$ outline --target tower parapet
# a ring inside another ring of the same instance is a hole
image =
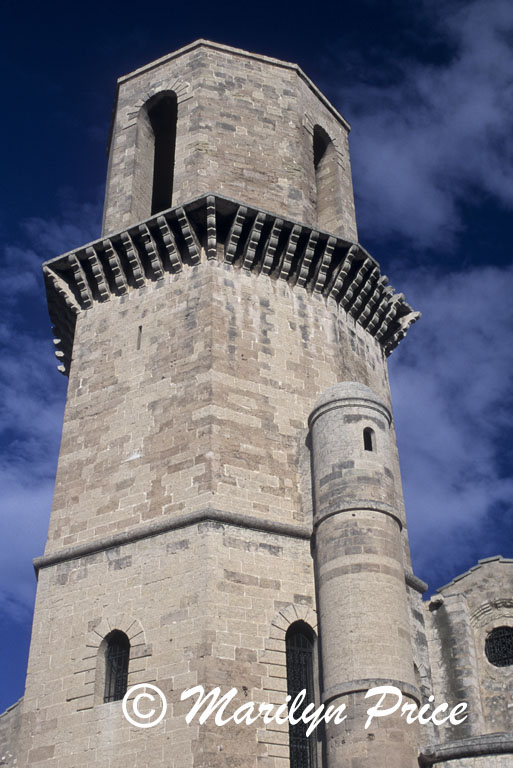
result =
[[[95,241],[45,263],[43,267],[51,318],[55,327],[57,354],[60,372],[68,374],[71,361],[74,329],[77,314],[99,303],[122,297],[149,284],[172,280],[185,269],[199,265],[202,261],[217,260],[235,269],[241,269],[252,275],[284,280],[292,287],[302,288],[332,303],[353,323],[357,323],[379,342],[386,355],[390,354],[419,316],[406,301],[403,294],[395,292],[385,276],[381,275],[379,265],[363,247],[305,225],[218,195],[210,194],[174,209],[164,211],[125,230]]]
[[[210,191],[330,232],[352,241],[357,238],[348,147],[349,125],[297,65],[203,40],[199,40],[119,79],[110,145],[103,232],[108,235],[149,217],[160,204],[160,210],[181,205]]]

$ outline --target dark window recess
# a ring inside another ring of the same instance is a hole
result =
[[[337,159],[334,144],[324,129],[317,125],[314,129],[313,136],[313,151],[317,221],[319,228],[331,231],[340,219],[340,212],[338,208],[338,197],[340,193],[337,172]]]
[[[177,98],[172,92],[158,94],[148,106],[148,115],[154,136],[154,157],[153,180],[151,213],[152,215],[171,207],[173,184],[176,136],[177,110]]]
[[[485,652],[488,659],[492,664],[498,667],[513,666],[513,628],[504,626],[492,630],[486,639],[485,644]]]
[[[107,637],[107,646],[105,656],[106,663],[105,676],[105,685],[104,702],[110,702],[123,699],[127,689],[128,669],[129,662],[130,644],[128,637],[122,632],[115,630]]]
[[[313,634],[307,625],[302,622],[295,622],[289,629],[286,636],[287,684],[287,692],[291,697],[291,703],[302,690],[306,690],[306,695],[301,708],[294,713],[297,719],[303,710],[314,701],[313,668]],[[301,722],[296,725],[289,725],[290,768],[317,768],[315,735],[306,736],[307,724]]]
[[[326,152],[328,146],[331,140],[325,131],[319,126],[315,126],[314,130],[313,139],[314,163],[315,170],[317,169]]]
[[[137,350],[140,350],[141,346],[142,330],[142,326],[139,326],[138,328],[137,341]]]
[[[374,451],[374,431],[370,428],[366,427],[363,431],[364,450],[369,451]]]

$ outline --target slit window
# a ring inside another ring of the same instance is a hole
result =
[[[177,102],[176,95],[171,92],[164,92],[153,97],[148,104],[147,112],[154,140],[152,189],[151,206],[151,215],[171,207],[173,187],[176,138],[177,112]]]
[[[295,712],[295,718],[300,717],[300,713],[310,704],[314,703],[314,687],[313,664],[314,638],[311,629],[303,622],[296,622],[290,626],[286,636],[287,692],[291,697],[291,703],[301,691],[306,690],[306,694],[301,709]],[[289,724],[289,736],[290,768],[317,768],[315,735],[306,736],[307,724],[300,722],[295,725]]]
[[[315,179],[315,187],[317,222],[319,228],[329,231],[334,230],[340,222],[337,208],[337,198],[339,194],[337,179],[337,161],[335,148],[331,139],[324,129],[318,125],[314,127],[313,140],[313,152]]]
[[[363,438],[364,450],[369,451],[375,451],[375,434],[373,429],[366,427],[363,431]]]
[[[127,689],[130,643],[126,634],[120,631],[116,630],[107,635],[107,645],[105,653],[105,679],[104,702],[110,702],[123,699]]]

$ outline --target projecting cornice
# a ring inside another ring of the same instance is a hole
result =
[[[75,324],[78,313],[89,309],[96,303],[106,302],[208,260],[220,260],[234,268],[282,280],[333,301],[354,320],[378,340],[387,356],[404,337],[409,327],[419,316],[381,274],[378,263],[360,246],[307,226],[217,195],[205,195],[184,205],[160,213],[123,231],[95,241],[43,264],[50,316],[54,327],[56,351],[61,372],[67,374],[71,360]]]

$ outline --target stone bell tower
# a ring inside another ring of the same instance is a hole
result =
[[[119,79],[111,137],[102,237],[43,265],[59,365],[70,381],[46,553],[35,562],[39,581],[17,766],[175,768],[221,766],[262,768],[415,767],[419,748],[415,728],[391,717],[370,732],[363,729],[363,691],[384,681],[397,686],[409,700],[418,700],[407,599],[417,600],[420,587],[411,570],[385,359],[417,316],[357,240],[348,149],[348,124],[296,65],[201,40]],[[186,724],[181,692],[195,685],[238,689],[236,702],[282,703],[290,689],[290,641],[295,629],[311,640],[312,695],[316,703],[348,700],[348,720],[316,734],[305,749],[285,725]],[[169,703],[165,719],[153,729],[130,726],[107,679],[112,638],[129,650],[126,685],[151,682],[163,690]]]

